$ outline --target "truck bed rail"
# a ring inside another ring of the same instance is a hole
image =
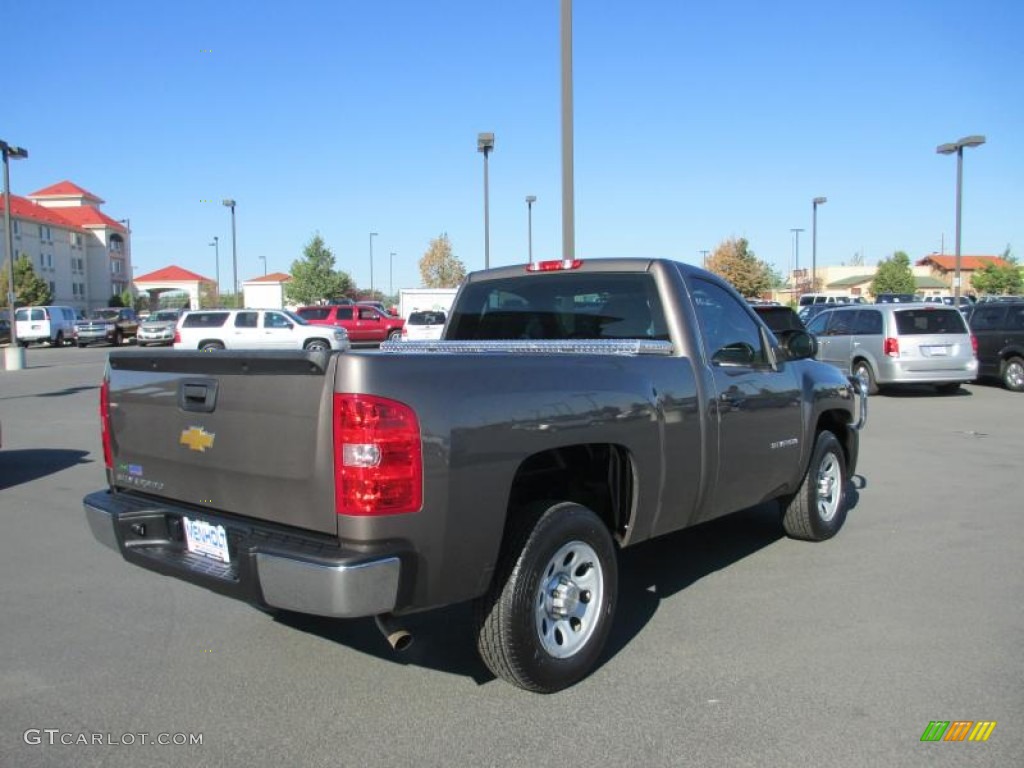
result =
[[[583,354],[624,356],[651,355],[668,356],[673,354],[674,349],[671,342],[656,340],[602,340],[572,339],[574,340],[486,341],[409,341],[385,342],[380,345],[381,352],[416,354],[456,354],[473,353],[496,354]]]

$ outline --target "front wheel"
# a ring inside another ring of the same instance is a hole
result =
[[[838,439],[828,430],[820,432],[817,436],[809,465],[800,487],[796,494],[783,502],[783,528],[791,538],[813,541],[821,541],[833,537],[841,528],[847,515],[847,468],[844,453]]]
[[[1002,379],[1004,386],[1008,389],[1015,392],[1020,392],[1024,391],[1024,359],[1017,357],[1012,357],[1004,363]]]
[[[516,512],[510,521],[497,570],[490,589],[475,604],[478,651],[485,664],[498,677],[526,690],[548,693],[564,689],[585,677],[598,661],[610,629],[617,600],[617,564],[615,546],[607,527],[591,510],[572,502],[545,503]]]
[[[304,349],[308,351],[313,351],[317,352],[330,350],[330,346],[324,339],[312,339],[305,343]]]
[[[65,340],[64,336],[62,332],[58,331],[56,338],[52,342],[52,346],[57,347],[63,347],[65,344]]]

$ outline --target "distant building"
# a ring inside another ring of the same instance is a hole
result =
[[[136,289],[141,293],[147,293],[150,299],[150,309],[160,306],[161,297],[168,298],[166,294],[180,294],[180,300],[164,301],[165,305],[169,304],[179,309],[195,309],[218,305],[218,298],[216,281],[177,266],[172,265],[137,277],[135,281]]]
[[[280,309],[285,307],[284,285],[292,279],[289,274],[277,272],[248,280],[243,283],[243,306],[256,309]]]
[[[49,284],[53,303],[85,310],[107,306],[111,297],[122,293],[131,286],[132,265],[129,227],[99,210],[105,201],[70,181],[63,181],[22,197],[11,194],[11,224],[15,257],[27,256],[32,262],[36,273]],[[4,198],[0,194],[0,238],[4,263],[8,259],[3,221]]]
[[[956,255],[936,254],[931,254],[915,262],[916,266],[928,268],[933,276],[947,286],[952,295],[956,265]],[[972,256],[960,255],[961,284],[963,293],[976,293],[973,287],[972,280],[974,273],[978,270],[988,265],[993,265],[997,267],[1005,267],[1010,266],[1009,262],[998,256]]]

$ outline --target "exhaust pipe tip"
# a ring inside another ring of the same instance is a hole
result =
[[[397,652],[402,652],[407,650],[412,644],[414,639],[411,633],[403,627],[389,614],[387,615],[379,615],[375,617],[375,622],[379,631],[383,634],[385,638],[393,650]]]

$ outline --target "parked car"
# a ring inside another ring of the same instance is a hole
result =
[[[165,309],[150,313],[147,319],[139,325],[137,336],[137,342],[139,346],[156,345],[173,345],[176,326],[181,315],[181,310]]]
[[[821,313],[836,306],[836,304],[819,303],[809,305],[801,306],[797,312],[798,317],[805,325],[809,324],[812,319]]]
[[[917,299],[914,294],[906,293],[880,293],[875,296],[875,304],[904,303],[917,303]]]
[[[818,358],[860,378],[871,394],[876,394],[881,386],[917,383],[933,384],[943,393],[955,392],[962,384],[976,379],[978,365],[974,340],[962,314],[951,307],[920,303],[911,304],[894,303],[875,305],[855,305],[834,308],[820,314],[809,323],[807,330],[818,338]]]
[[[74,337],[78,347],[83,347],[96,342],[104,342],[118,347],[126,340],[131,341],[136,338],[139,325],[134,309],[122,307],[110,307],[101,309],[93,310],[87,319],[76,322],[74,326]]]
[[[836,293],[808,293],[800,296],[798,304],[801,307],[822,304],[834,305],[851,303],[848,295]]]
[[[349,348],[349,339],[344,328],[309,324],[303,318],[284,310],[258,310],[254,309],[234,310],[219,309],[187,311],[182,316],[175,331],[174,342],[175,349],[212,351],[228,349],[269,349],[344,350]]]
[[[1,317],[0,320],[0,343],[9,343],[11,340],[11,328],[9,320],[5,317]]]
[[[15,327],[18,343],[25,347],[34,342],[47,342],[52,346],[60,347],[73,340],[76,316],[74,308],[64,306],[34,306],[18,308],[15,312]]]
[[[402,341],[436,340],[441,338],[446,318],[445,311],[414,311],[410,315],[402,330]]]
[[[386,340],[397,341],[401,339],[402,331],[405,321],[399,317],[394,317],[373,306],[362,304],[354,305],[324,305],[300,307],[295,313],[313,325],[332,325],[342,327],[347,331],[349,339],[352,343],[382,342]]]
[[[969,316],[969,326],[977,341],[978,369],[979,378],[999,378],[1007,389],[1016,392],[1024,391],[1024,300],[1010,301],[988,301],[975,306]]]

